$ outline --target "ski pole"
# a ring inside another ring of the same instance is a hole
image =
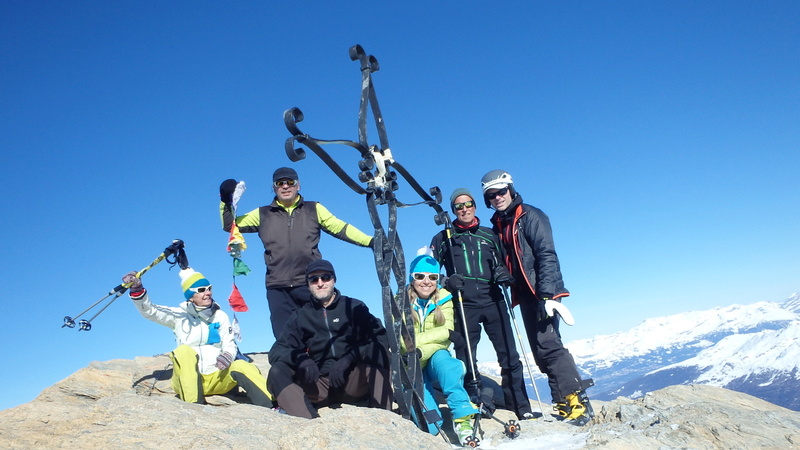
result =
[[[115,295],[103,308],[88,320],[83,320],[79,321],[79,331],[83,330],[87,331],[91,331],[91,321],[93,320],[118,298],[123,295],[132,284],[133,283],[123,283],[110,290],[108,294],[84,310],[74,317],[68,316],[64,316],[64,323],[62,327],[74,328],[76,319],[80,317],[109,297]],[[146,267],[136,273],[136,278],[140,278],[149,270],[172,254],[175,253],[182,253],[184,245],[182,240],[176,239],[155,260]],[[185,264],[187,267],[185,255],[176,256],[176,261],[180,260],[183,269]]]
[[[546,416],[541,401],[540,395],[536,385],[533,371],[527,357],[527,352],[521,336],[511,302],[508,294],[506,286],[502,286],[502,289],[507,307],[511,316],[517,338],[520,344],[522,355],[532,383],[539,407],[543,418]]]
[[[479,383],[476,370],[475,369],[475,361],[473,356],[466,317],[460,290],[456,290],[455,294],[455,298],[459,306],[459,312],[461,316],[462,327],[464,332],[464,336],[467,349],[467,354],[472,378],[471,385],[477,390]],[[454,276],[457,273],[454,258],[453,246],[452,225],[448,216],[445,225],[445,229],[447,237],[448,248]],[[476,393],[480,396],[480,391]]]

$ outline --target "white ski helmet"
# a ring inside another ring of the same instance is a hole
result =
[[[487,208],[491,208],[491,204],[486,196],[487,191],[491,189],[501,189],[504,187],[508,187],[511,193],[513,199],[516,195],[513,185],[513,180],[511,176],[508,172],[501,170],[492,170],[484,175],[481,180],[482,190],[485,202]]]

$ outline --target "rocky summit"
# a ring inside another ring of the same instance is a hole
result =
[[[347,405],[335,408],[322,408],[319,419],[305,420],[249,404],[245,396],[237,392],[206,398],[206,405],[187,404],[178,399],[170,387],[171,368],[168,355],[93,363],[45,390],[32,402],[0,412],[0,440],[3,448],[242,448],[300,449],[305,448],[421,449],[452,448],[443,438],[422,432],[411,422],[392,412]],[[495,420],[483,418],[480,448],[598,448],[619,449],[642,448],[800,448],[800,414],[744,394],[712,386],[690,385],[668,387],[635,400],[621,397],[610,402],[593,402],[597,414],[594,422],[580,428],[554,420],[548,412],[543,418],[521,422],[521,434],[513,440],[503,434],[503,425]],[[266,354],[250,354],[264,373],[268,370]],[[514,418],[508,411],[498,410],[496,417],[505,422]],[[447,435],[454,440],[453,430],[447,429]]]

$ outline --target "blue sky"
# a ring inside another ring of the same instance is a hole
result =
[[[458,186],[478,193],[480,176],[496,167],[510,171],[523,198],[550,215],[576,325],[562,330],[566,341],[625,330],[650,317],[760,300],[781,301],[800,289],[798,234],[800,143],[800,5],[796,2],[506,2],[347,2],[96,2],[8,1],[0,3],[0,130],[3,244],[0,277],[6,319],[1,333],[11,352],[1,379],[0,409],[21,404],[90,362],[164,353],[175,345],[169,330],[140,318],[125,296],[96,318],[90,333],[60,328],[64,315],[74,316],[117,285],[122,274],[145,267],[176,237],[185,240],[190,264],[217,285],[216,299],[226,306],[232,266],[218,218],[218,185],[228,177],[246,181],[248,187],[239,209],[246,212],[271,201],[270,176],[277,166],[293,166],[300,174],[303,194],[369,234],[372,230],[364,203],[313,155],[292,164],[284,152],[283,111],[296,105],[306,114],[301,129],[318,138],[355,140],[361,73],[348,56],[348,47],[359,43],[382,64],[374,77],[394,156],[426,187],[439,186],[447,197]],[[237,280],[251,312],[238,314],[244,332],[243,352],[266,351],[272,343],[264,292],[262,248],[256,236],[250,234],[244,258],[254,272]],[[363,300],[380,316],[380,291],[369,251],[323,236],[321,249],[337,268],[340,290]],[[406,254],[411,255],[438,231],[430,207],[401,209],[398,226]],[[173,306],[181,300],[177,270],[162,263],[143,278],[155,301]],[[351,148],[330,149],[342,166],[355,176],[358,156]],[[403,182],[397,196],[406,204],[419,200]],[[491,349],[482,344],[479,359],[493,360]],[[477,215],[487,223],[491,212],[480,206]]]

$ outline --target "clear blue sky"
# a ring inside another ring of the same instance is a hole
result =
[[[800,3],[789,1],[745,2],[509,2],[493,5],[483,2],[165,2],[5,1],[0,4],[0,148],[2,152],[2,251],[0,283],[5,314],[2,336],[7,345],[0,409],[21,404],[90,362],[163,353],[175,345],[169,330],[140,318],[125,295],[97,318],[90,333],[60,328],[64,315],[75,315],[115,286],[123,273],[146,266],[176,237],[186,241],[190,263],[216,284],[216,299],[226,307],[232,271],[218,217],[218,184],[227,177],[246,181],[249,187],[239,207],[246,212],[271,201],[270,176],[275,168],[287,164],[300,172],[303,194],[370,234],[371,228],[364,202],[314,156],[292,164],[284,153],[283,111],[296,105],[306,113],[302,129],[321,139],[355,139],[360,82],[358,63],[349,61],[348,48],[358,43],[382,63],[375,80],[394,155],[425,187],[440,186],[446,195],[462,185],[478,194],[481,175],[493,168],[510,170],[524,199],[550,215],[576,326],[564,329],[565,341],[625,330],[650,317],[737,303],[784,299],[800,289],[798,228],[800,147]],[[251,312],[239,314],[245,338],[240,347],[246,352],[267,350],[272,343],[263,283],[262,246],[255,235],[248,235],[250,248],[243,256],[254,272],[238,281]],[[342,292],[363,299],[380,317],[379,287],[369,251],[323,236],[322,254],[335,263]],[[401,209],[398,228],[409,256],[438,231],[428,207]],[[175,306],[182,299],[177,272],[162,263],[143,278],[155,301]],[[355,175],[357,153],[345,147],[334,151],[344,167]],[[408,185],[401,183],[400,201],[418,201]],[[487,223],[491,212],[481,206],[477,215]],[[481,360],[494,356],[482,346]]]

